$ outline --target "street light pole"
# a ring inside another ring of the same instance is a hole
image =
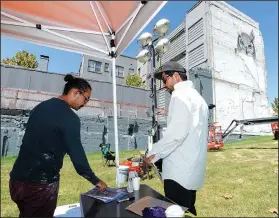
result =
[[[170,22],[166,19],[160,19],[154,26],[153,32],[159,37],[152,41],[152,34],[147,32],[143,33],[138,40],[141,44],[142,49],[137,55],[138,62],[145,63],[152,60],[151,65],[151,88],[152,108],[152,127],[150,132],[148,150],[152,148],[152,144],[158,142],[160,138],[159,126],[156,118],[157,106],[157,94],[155,74],[156,68],[156,55],[161,55],[165,53],[170,47],[170,43],[168,39],[164,38],[170,26]],[[159,160],[156,165],[158,165],[159,171],[161,170],[161,163]],[[156,41],[156,45],[154,45]]]
[[[151,54],[152,62],[151,82],[151,86],[152,108],[152,125],[153,143],[154,143],[158,142],[160,138],[158,122],[156,118],[157,102],[157,95],[156,80],[154,76],[154,74],[156,70],[156,58],[155,54],[156,54],[153,42],[149,45],[149,50]]]

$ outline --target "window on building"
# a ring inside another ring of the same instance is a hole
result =
[[[130,68],[129,69],[129,74],[134,74],[134,69]]]
[[[91,72],[100,73],[101,71],[102,63],[94,60],[89,60],[88,63],[88,71]]]
[[[138,75],[140,75],[140,68],[138,68]]]
[[[118,66],[116,66],[116,75],[120,77],[124,77],[124,67]]]
[[[105,63],[105,67],[104,71],[107,72],[109,72],[109,64],[107,63]]]

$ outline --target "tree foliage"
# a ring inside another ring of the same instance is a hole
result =
[[[5,64],[10,65],[20,66],[28,68],[33,68],[33,69],[38,67],[38,62],[36,61],[36,57],[35,55],[28,52],[28,51],[22,50],[24,51],[17,52],[14,57],[10,58],[6,58],[1,61],[1,62]]]
[[[272,108],[275,114],[278,114],[278,98],[275,98],[272,104]]]
[[[126,79],[126,85],[129,86],[136,87],[145,88],[146,86],[143,82],[141,77],[137,74],[129,74]]]

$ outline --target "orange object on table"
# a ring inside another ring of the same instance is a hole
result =
[[[140,171],[140,167],[138,166],[132,166],[129,168],[129,172],[132,171],[136,171],[138,173]]]
[[[132,161],[125,160],[121,162],[120,165],[128,166],[131,167],[132,165]]]

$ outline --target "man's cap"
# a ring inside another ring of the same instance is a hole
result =
[[[176,62],[170,61],[167,62],[157,69],[154,75],[155,78],[161,80],[162,80],[162,73],[164,72],[171,71],[175,72],[184,73],[186,74],[186,69],[180,64]]]

